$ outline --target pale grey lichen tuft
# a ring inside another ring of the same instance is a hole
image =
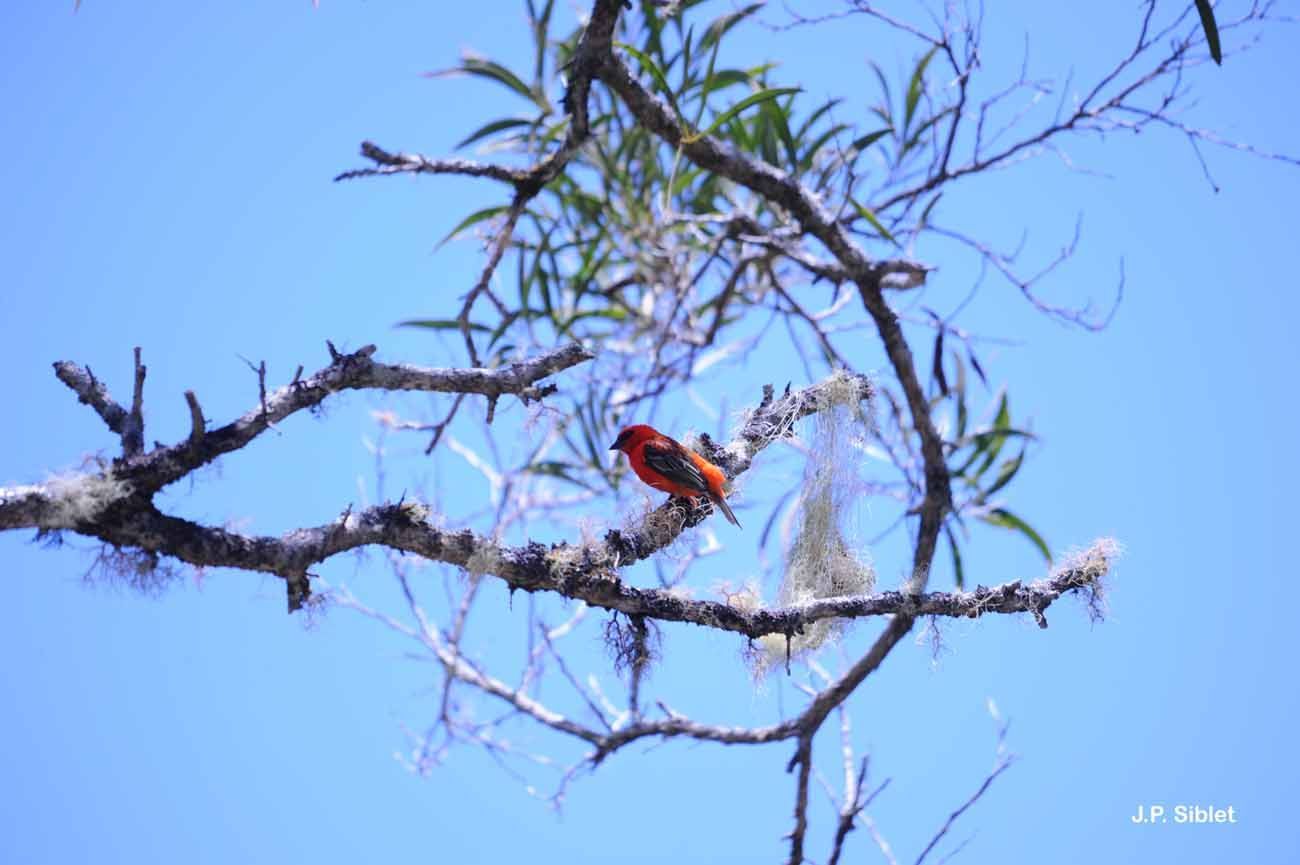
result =
[[[870,403],[860,400],[860,380],[841,371],[828,380],[821,391],[819,410],[814,416],[795,523],[796,533],[787,553],[785,570],[776,602],[781,606],[798,606],[822,599],[867,594],[875,585],[875,572],[866,549],[857,541],[858,505],[864,500],[861,468],[865,444],[871,429]],[[756,676],[776,665],[816,650],[840,633],[842,621],[823,618],[794,635],[769,635],[760,640],[761,652],[752,653]]]

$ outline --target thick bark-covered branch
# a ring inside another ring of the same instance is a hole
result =
[[[839,606],[828,601],[807,609],[747,612],[722,602],[687,600],[668,592],[639,589],[619,581],[617,571],[660,550],[707,515],[707,508],[672,498],[632,528],[610,530],[602,540],[586,544],[504,546],[471,531],[448,531],[433,524],[424,506],[409,502],[345,512],[337,521],[275,537],[254,537],[166,515],[152,506],[152,493],[219,456],[243,447],[268,426],[343,389],[363,387],[542,396],[537,380],[589,357],[581,347],[573,346],[498,370],[433,370],[373,362],[371,346],[349,355],[338,354],[326,369],[267,394],[263,402],[229,425],[131,460],[121,460],[99,472],[65,477],[39,485],[0,490],[0,529],[72,530],[112,544],[173,557],[197,566],[222,566],[276,574],[286,579],[297,601],[305,596],[308,569],[336,554],[368,545],[381,545],[461,567],[469,566],[505,580],[514,590],[550,591],[633,616],[693,623],[758,637],[770,633],[793,634],[823,617],[893,614],[913,609],[914,602],[902,596]],[[836,374],[819,384],[777,395],[771,387],[725,447],[704,436],[697,446],[733,479],[745,472],[761,449],[791,434],[795,423],[846,398],[868,400],[873,387],[866,377]]]
[[[432,525],[423,506],[412,503],[375,507],[354,514],[349,508],[339,520],[319,527],[294,530],[278,538],[248,536],[163,515],[151,505],[152,493],[221,455],[245,446],[272,423],[317,404],[336,390],[366,387],[396,390],[423,390],[539,398],[551,391],[536,384],[539,379],[590,358],[582,347],[572,346],[497,370],[437,370],[372,362],[373,346],[342,356],[320,372],[266,395],[266,400],[229,425],[171,447],[159,448],[133,460],[121,460],[98,473],[70,476],[41,485],[0,489],[0,529],[72,530],[115,544],[172,556],[198,566],[224,566],[277,574],[292,582],[303,581],[308,568],[338,553],[374,543],[414,553],[438,561],[465,567],[473,556],[485,571],[505,579],[515,588],[585,597],[600,606],[632,613],[647,605],[615,578],[615,570],[645,558],[673,542],[682,531],[708,516],[707,508],[672,498],[631,529],[610,530],[602,541],[581,545],[502,547],[470,531],[448,532]],[[776,396],[771,386],[725,448],[703,436],[698,447],[733,479],[747,470],[756,455],[771,443],[792,434],[794,423],[849,395],[865,401],[873,390],[866,377],[837,374],[817,385]],[[669,620],[691,621],[687,613],[676,612],[683,600],[666,595],[656,609]],[[718,615],[732,608],[718,604]],[[747,631],[734,624],[729,630]]]
[[[501,579],[513,590],[553,592],[631,616],[695,624],[756,638],[769,634],[793,635],[822,619],[895,615],[891,631],[917,616],[977,617],[989,613],[1030,613],[1045,627],[1044,610],[1065,592],[1094,588],[1109,566],[1108,553],[1102,552],[1045,580],[1029,583],[1015,582],[968,592],[916,594],[894,591],[865,596],[834,598],[788,608],[747,610],[720,601],[692,600],[664,590],[638,588],[620,580],[614,570],[625,533],[610,531],[616,540],[585,546],[504,546],[470,530],[448,531],[430,524],[425,506],[411,502],[346,512],[329,524],[293,530],[279,537],[250,536],[162,514],[109,472],[43,485],[0,489],[0,528],[70,529],[115,545],[171,556],[196,566],[227,567],[275,574],[293,582],[303,579],[310,568],[335,555],[367,545],[379,545],[459,567],[470,567]],[[846,694],[879,663],[879,658],[857,676],[852,669],[842,686]]]
[[[343,519],[340,524],[292,532],[280,538],[254,538],[168,516],[156,510],[151,499],[160,489],[227,453],[242,449],[270,426],[299,411],[316,407],[332,393],[352,389],[401,390],[483,395],[494,401],[505,394],[527,401],[541,399],[555,391],[554,384],[539,384],[543,379],[592,358],[590,352],[575,344],[495,369],[443,369],[374,362],[374,345],[346,355],[329,346],[332,363],[304,379],[300,370],[289,385],[267,393],[264,364],[259,369],[259,403],[235,421],[208,433],[196,396],[186,392],[192,429],[184,441],[140,454],[134,438],[142,432],[142,388],[145,373],[136,349],[135,392],[130,413],[120,407],[89,371],[65,360],[55,364],[56,375],[88,404],[122,437],[124,456],[96,473],[63,475],[41,484],[0,489],[0,529],[35,528],[42,532],[70,530],[119,546],[170,556],[195,565],[227,566],[274,573],[287,579],[292,610],[308,595],[307,568],[339,551],[370,543],[380,543],[412,521],[403,507],[372,509],[364,521]],[[440,546],[436,537],[423,539],[424,545]]]

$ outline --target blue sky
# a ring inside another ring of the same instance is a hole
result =
[[[939,658],[908,640],[853,701],[856,741],[890,785],[874,813],[882,831],[909,861],[945,816],[975,788],[994,758],[989,697],[1012,722],[1008,743],[1021,757],[954,833],[975,840],[955,861],[1043,862],[1277,861],[1293,846],[1297,759],[1289,535],[1293,518],[1297,293],[1293,202],[1300,198],[1300,169],[1210,150],[1217,195],[1181,139],[1154,133],[1078,145],[1071,155],[1110,176],[1080,175],[1047,160],[969,183],[947,204],[949,220],[1011,245],[1029,225],[1032,251],[1049,255],[1084,214],[1082,251],[1048,286],[1060,300],[1110,296],[1123,257],[1128,291],[1112,328],[1093,336],[1041,318],[1010,289],[990,280],[963,321],[975,331],[1020,340],[985,359],[1044,440],[1010,498],[1061,551],[1110,534],[1127,549],[1113,580],[1108,621],[1095,627],[1075,602],[1052,608],[1047,632],[1019,619],[947,624]],[[437,155],[511,105],[483,83],[421,79],[418,73],[452,64],[463,47],[507,59],[526,46],[521,5],[327,3],[318,12],[305,2],[273,4],[123,3],[6,4],[0,12],[0,95],[10,131],[0,143],[0,185],[7,197],[0,234],[0,341],[7,349],[0,484],[38,479],[114,449],[103,427],[50,373],[53,360],[77,360],[125,393],[132,345],[146,352],[148,439],[175,440],[188,430],[183,390],[195,389],[209,418],[225,420],[253,404],[257,382],[240,357],[266,361],[273,382],[326,363],[325,339],[352,348],[376,341],[385,359],[457,363],[454,348],[391,326],[403,318],[445,312],[469,284],[478,260],[473,244],[433,245],[465,212],[496,202],[500,190],[455,179],[330,184],[363,139]],[[783,853],[792,799],[786,752],[677,744],[620,754],[573,787],[560,820],[480,754],[465,749],[425,780],[391,758],[407,746],[400,727],[430,718],[427,672],[377,626],[338,610],[311,632],[285,617],[279,581],[224,570],[191,576],[156,600],[85,580],[94,545],[73,539],[54,552],[13,533],[0,536],[6,595],[0,678],[8,709],[0,718],[0,861],[20,863],[486,861],[770,861]],[[266,533],[332,518],[349,503],[375,498],[372,410],[394,403],[360,394],[331,403],[323,418],[300,417],[165,497],[183,514]],[[1195,121],[1268,148],[1297,152],[1295,27],[1278,27],[1256,51],[1199,74]],[[654,685],[680,707],[739,724],[766,721],[795,694],[780,680],[756,694],[730,637],[671,627]],[[1024,30],[1043,74],[1073,64],[1081,81],[1103,53],[1124,50],[1132,4],[1104,4],[1105,14],[1015,2],[988,9],[989,65],[1016,63]],[[815,96],[869,85],[863,34],[847,24],[809,34],[743,37]],[[966,565],[972,580],[989,584],[1042,573],[1032,549],[992,531],[974,534]],[[427,462],[397,441],[386,483],[484,492],[479,478],[446,454]],[[1231,826],[1132,826],[1127,818],[1141,803],[1234,805],[1241,822]],[[375,556],[335,561],[321,571],[379,604],[392,599],[385,568]],[[491,584],[478,636],[495,651],[517,639],[522,610]],[[788,375],[789,358],[775,357],[702,385],[706,394],[749,392]],[[975,277],[954,257],[937,274],[926,301],[951,307]],[[701,564],[699,587],[747,568],[746,534],[733,557]],[[889,543],[874,552],[883,584],[901,577],[902,553]],[[591,635],[574,649],[584,669],[611,676]],[[815,796],[813,856],[822,859],[831,814]],[[909,51],[879,44],[882,65],[901,69]],[[870,861],[877,853],[863,833],[851,838],[853,857]],[[858,623],[844,645],[860,649],[877,626]],[[833,736],[823,735],[825,764],[834,772]]]

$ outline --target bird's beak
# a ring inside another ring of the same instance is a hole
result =
[[[610,446],[609,450],[614,451],[618,451],[622,449],[617,441]]]

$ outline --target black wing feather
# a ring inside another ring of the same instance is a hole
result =
[[[643,445],[643,457],[645,464],[675,483],[698,491],[705,496],[708,492],[707,482],[692,460],[688,451],[681,445],[672,441],[652,440]]]

